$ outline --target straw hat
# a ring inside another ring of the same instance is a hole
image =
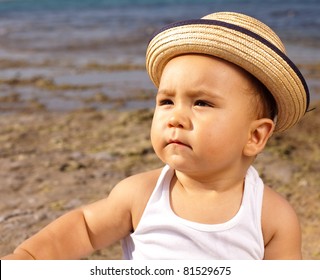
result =
[[[164,27],[153,36],[148,46],[146,56],[146,67],[152,81],[158,88],[163,70],[168,61],[179,55],[190,53],[206,54],[224,59],[241,67],[253,75],[265,85],[274,97],[278,112],[275,131],[284,131],[298,122],[308,109],[309,103],[309,94],[307,85],[301,73],[291,60],[286,56],[284,47],[278,36],[266,25],[254,18],[242,14],[230,12],[220,12],[211,14],[200,19],[177,22]]]

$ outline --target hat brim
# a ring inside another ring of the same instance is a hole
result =
[[[200,19],[175,23],[167,26],[158,32],[151,40],[148,46],[146,57],[146,65],[150,78],[158,88],[164,66],[174,57],[187,53],[212,55],[224,59],[241,67],[253,75],[265,85],[274,97],[277,104],[277,109],[278,113],[275,131],[283,131],[294,125],[305,113],[309,104],[309,94],[307,85],[301,73],[291,60],[281,50],[264,38],[257,34],[241,26],[218,20]]]

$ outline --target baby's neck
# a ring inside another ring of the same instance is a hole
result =
[[[221,182],[222,184],[218,185],[216,181],[214,184],[205,184],[183,178],[182,183],[177,176],[174,176],[171,182],[170,189],[170,199],[171,207],[175,214],[187,220],[200,223],[209,224],[217,224],[226,222],[236,215],[240,208],[242,201],[244,186],[244,179],[234,182],[230,185],[225,182]]]

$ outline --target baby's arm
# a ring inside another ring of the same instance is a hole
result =
[[[100,249],[109,245],[129,234],[132,229],[131,212],[131,199],[133,196],[129,193],[134,191],[135,188],[129,186],[130,180],[125,180],[117,185],[111,192],[108,197],[94,203],[72,211],[62,216],[25,241],[15,249],[13,254],[7,255],[2,259],[77,259],[89,255],[95,250]]]
[[[296,213],[288,202],[282,197],[271,189],[266,186],[264,196],[264,200],[262,216],[262,224],[265,242],[265,259],[302,259],[301,248],[301,236],[300,225]]]
[[[25,241],[15,249],[13,254],[4,257],[4,259],[67,259],[78,258],[86,255],[93,251],[93,248],[90,241],[90,237],[87,230],[85,217],[83,212],[81,209],[77,209],[66,214],[54,221],[34,235]]]

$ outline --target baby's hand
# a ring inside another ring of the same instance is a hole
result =
[[[29,254],[25,251],[23,250],[16,250],[14,253],[7,255],[1,258],[1,260],[34,260],[34,258]]]

